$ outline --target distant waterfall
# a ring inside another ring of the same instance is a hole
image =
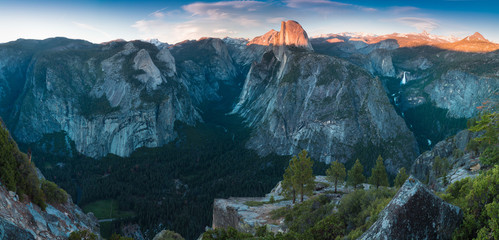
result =
[[[407,83],[406,78],[406,72],[404,72],[402,82],[401,80],[401,85],[403,85]]]

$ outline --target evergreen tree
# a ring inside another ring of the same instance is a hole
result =
[[[354,186],[355,189],[357,189],[357,186],[365,182],[365,177],[363,174],[363,165],[361,164],[359,159],[357,159],[354,165],[348,172],[348,177],[347,181],[349,185]]]
[[[387,186],[389,185],[388,180],[386,169],[383,163],[383,159],[380,154],[376,160],[376,164],[374,168],[372,169],[371,176],[369,179],[369,183],[376,186],[377,190],[380,186]]]
[[[404,183],[408,177],[407,172],[406,174],[406,170],[403,166],[399,171],[395,179],[394,184],[397,187],[401,187]]]
[[[296,159],[296,157],[293,157],[289,162],[289,164],[285,171],[283,178],[283,181],[281,182],[281,186],[286,197],[292,197],[293,201],[293,205],[296,201],[296,189],[297,189],[293,182],[294,172],[294,167]]]
[[[333,161],[335,162],[332,162],[330,167],[326,172],[327,176],[329,180],[330,181],[334,182],[335,190],[335,194],[337,191],[337,186],[339,181],[341,181],[343,182],[346,176],[346,173],[345,166],[341,163],[337,161]]]
[[[305,195],[311,195],[314,189],[315,184],[314,180],[315,178],[312,169],[313,161],[306,155],[309,153],[305,149],[298,153],[298,157],[294,156],[290,163],[292,175],[291,180],[293,186],[295,190],[299,192],[301,196],[301,203]]]
[[[470,131],[477,132],[484,132],[481,136],[471,140],[468,144],[467,148],[472,149],[476,152],[481,151],[480,160],[482,164],[494,165],[499,163],[499,113],[497,112],[483,114],[480,119],[474,124],[476,125],[470,127]]]

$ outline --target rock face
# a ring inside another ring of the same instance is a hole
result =
[[[157,147],[175,139],[174,122],[179,121],[193,125],[200,117],[189,96],[188,85],[184,79],[176,77],[175,62],[168,49],[159,50],[153,45],[142,42],[112,42],[105,45],[94,45],[89,43],[66,39],[57,38],[40,41],[22,41],[0,45],[1,52],[9,52],[0,56],[0,62],[4,62],[2,69],[8,69],[0,74],[0,83],[21,93],[11,99],[7,93],[1,101],[15,102],[13,109],[3,108],[2,113],[17,140],[26,143],[40,141],[46,134],[57,133],[66,134],[75,145],[77,151],[91,157],[101,157],[109,153],[121,156],[127,156],[139,147]],[[25,61],[31,63],[26,66],[21,63]],[[10,65],[18,64],[22,67],[14,67]]]
[[[281,29],[277,39],[275,39],[275,45],[284,46],[291,46],[300,47],[313,52],[313,49],[306,32],[301,26],[298,22],[290,20],[286,21],[287,22],[281,21]]]
[[[182,80],[187,89],[186,89],[194,104],[199,104],[205,101],[216,101],[222,98],[221,93],[219,92],[221,85],[237,85],[236,78],[238,74],[238,70],[230,54],[226,44],[221,39],[209,38],[203,38],[197,41],[188,41],[172,46],[171,51],[177,66],[177,72]]]
[[[379,80],[371,78],[369,74],[356,66],[340,59],[291,48],[281,46],[264,54],[261,62],[253,64],[248,74],[238,102],[233,111],[245,118],[248,125],[255,128],[246,146],[264,155],[274,152],[282,155],[295,154],[305,148],[317,159],[327,162],[337,159],[344,162],[352,159],[356,151],[360,151],[368,146],[383,146],[388,152],[384,158],[389,171],[395,172],[398,167],[405,166],[409,167],[412,161],[417,155],[418,151],[414,137],[391,105]],[[282,52],[281,60],[276,56]]]
[[[33,235],[32,235],[27,231],[18,227],[15,225],[1,218],[0,219],[0,239],[12,239],[29,240],[33,240],[35,239]]]
[[[474,177],[478,175],[477,167],[480,168],[479,158],[473,153],[466,150],[466,145],[470,140],[478,135],[467,130],[463,130],[451,138],[449,138],[436,144],[431,151],[426,151],[416,158],[411,168],[411,174],[420,181],[427,182],[427,185],[432,189],[438,191],[444,191],[446,186],[444,183],[442,175],[445,175],[449,184],[467,177]],[[442,174],[438,174],[434,168],[435,160],[436,157],[440,157],[449,163],[449,168]]]
[[[438,79],[433,82],[425,88],[425,92],[429,94],[430,98],[435,102],[438,107],[448,109],[451,116],[456,117],[461,117],[469,118],[475,115],[478,111],[476,107],[481,105],[482,103],[492,99],[499,99],[495,90],[499,89],[499,76],[493,77],[481,76],[460,70],[449,70]]]
[[[70,198],[66,204],[52,205],[48,205],[44,212],[37,206],[32,203],[21,202],[15,193],[7,191],[4,186],[0,186],[0,239],[34,239],[38,240],[49,239],[56,239],[61,240],[66,239],[72,231],[83,230],[89,230],[99,236],[99,227],[98,220],[91,214],[85,214],[77,205],[73,204]]]
[[[358,239],[450,239],[454,230],[460,225],[463,215],[461,209],[453,205],[447,203],[434,194],[420,182],[411,175],[394,197],[378,216],[378,220]]]
[[[279,32],[273,29],[261,36],[256,37],[247,43],[247,45],[258,45],[267,46],[275,44],[277,39],[279,35]],[[281,23],[284,24],[284,22]]]

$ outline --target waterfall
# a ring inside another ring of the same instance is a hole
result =
[[[406,82],[406,73],[404,70],[403,78],[401,82],[401,86],[402,85],[406,84],[407,80]]]
[[[403,85],[407,83],[407,80],[405,78],[405,71],[404,73],[404,77],[402,78],[402,82],[399,84]]]

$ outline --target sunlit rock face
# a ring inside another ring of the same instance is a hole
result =
[[[453,231],[459,226],[462,220],[463,214],[460,208],[445,202],[420,182],[411,176],[408,179],[389,203],[380,213],[377,221],[358,239],[399,239],[402,237],[405,239],[451,239]]]
[[[294,46],[303,48],[310,51],[313,51],[313,49],[306,32],[298,22],[291,20],[281,22],[281,29],[277,39],[275,39],[275,45],[284,46]]]

